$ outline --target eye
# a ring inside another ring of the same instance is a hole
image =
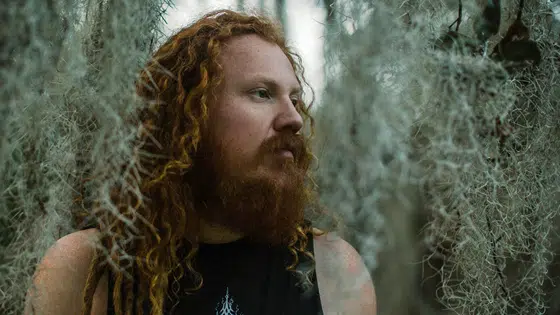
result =
[[[256,96],[259,98],[265,98],[267,99],[271,97],[269,92],[267,89],[261,88],[260,89],[256,89],[252,91],[251,90],[251,94]]]

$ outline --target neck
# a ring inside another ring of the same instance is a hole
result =
[[[200,236],[199,240],[201,243],[214,244],[220,244],[233,242],[238,240],[242,238],[243,234],[235,232],[228,228],[220,225],[214,224],[209,222],[201,221],[200,232]]]

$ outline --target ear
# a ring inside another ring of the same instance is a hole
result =
[[[372,315],[376,315],[376,297],[372,279],[368,269],[362,258],[353,246],[346,241],[332,233],[315,236],[315,253],[317,273],[319,288],[326,314]]]

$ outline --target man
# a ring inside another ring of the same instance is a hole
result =
[[[138,93],[152,104],[139,113],[143,129],[141,151],[164,157],[140,161],[146,174],[141,185],[142,195],[148,197],[140,202],[120,197],[122,215],[135,223],[136,235],[121,219],[98,216],[96,226],[64,236],[48,251],[36,271],[33,289],[29,291],[25,314],[59,315],[92,314],[235,314],[254,315],[295,314],[328,314],[375,315],[375,293],[369,273],[358,253],[346,242],[335,235],[314,229],[304,217],[304,209],[319,213],[314,189],[308,186],[306,178],[311,160],[308,139],[302,132],[305,122],[312,120],[302,98],[301,83],[303,79],[297,56],[288,49],[279,26],[265,18],[223,10],[210,13],[173,36],[157,51],[138,80]],[[111,255],[113,269],[101,264],[101,255],[87,242],[92,236],[107,248],[121,248]],[[130,212],[129,204],[136,204],[134,214]]]

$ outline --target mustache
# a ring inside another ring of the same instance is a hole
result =
[[[291,151],[296,159],[297,161],[306,151],[306,141],[303,135],[290,133],[284,133],[273,137],[269,139],[263,143],[263,151],[268,153],[269,152],[275,152],[279,150],[287,150]]]

